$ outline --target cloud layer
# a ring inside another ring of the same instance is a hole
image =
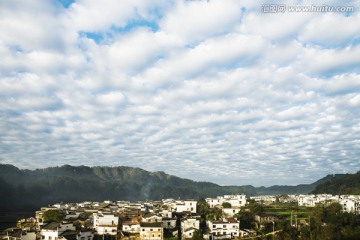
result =
[[[359,1],[346,1],[347,6],[353,6],[355,10],[348,12],[304,12],[262,13],[262,6],[269,2],[230,0],[190,1],[92,1],[48,1],[30,0],[25,3],[18,1],[0,2],[0,162],[13,164],[22,168],[39,168],[65,164],[80,165],[133,166],[152,171],[159,170],[182,177],[225,184],[242,185],[246,184],[261,185],[310,183],[329,173],[342,173],[360,171],[360,27]],[[344,6],[344,1],[316,1],[317,5]],[[287,5],[308,5],[314,2],[288,1]]]

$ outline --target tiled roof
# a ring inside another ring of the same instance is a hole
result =
[[[59,236],[63,237],[68,240],[76,240],[77,238],[78,231],[72,230],[67,230],[65,231],[59,235]]]
[[[161,227],[161,228],[163,227],[163,223],[161,222],[152,222],[154,223],[141,222],[140,225],[142,227]]]
[[[51,222],[46,225],[42,227],[42,229],[47,230],[57,230],[58,226],[59,228],[60,223],[55,222]]]

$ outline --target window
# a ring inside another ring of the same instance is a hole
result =
[[[190,232],[189,235],[190,236],[193,234]]]
[[[52,236],[49,236],[49,240],[52,240]]]
[[[223,225],[223,228],[226,228],[226,225]]]
[[[213,225],[213,228],[216,228],[216,225]]]
[[[152,237],[155,237],[155,234],[152,234]]]

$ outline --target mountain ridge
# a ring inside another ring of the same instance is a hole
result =
[[[99,166],[91,167],[82,165],[78,166],[65,165],[57,167],[51,167],[33,170],[21,169],[9,164],[0,164],[0,192],[6,193],[7,198],[0,198],[0,210],[9,210],[38,209],[39,207],[60,202],[98,201],[109,200],[127,200],[131,201],[146,200],[160,200],[164,198],[188,198],[197,199],[207,197],[215,197],[220,195],[244,193],[249,196],[257,195],[300,194],[307,194],[316,190],[321,191],[323,185],[334,180],[334,175],[329,175],[311,184],[301,184],[294,186],[281,185],[276,185],[268,187],[255,187],[251,185],[235,186],[221,186],[217,184],[209,182],[200,182],[171,175],[161,171],[151,172],[143,169],[124,166],[111,167],[103,166]],[[342,176],[335,175],[335,179]]]

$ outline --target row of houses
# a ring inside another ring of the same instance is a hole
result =
[[[193,200],[186,200],[164,199],[161,201],[154,201],[138,202],[134,203],[126,201],[117,201],[70,203],[58,203],[48,207],[44,207],[37,211],[34,218],[24,219],[18,222],[17,228],[7,229],[6,234],[2,238],[8,240],[99,240],[108,237],[127,239],[152,240],[162,240],[167,237],[179,237],[182,239],[189,239],[193,237],[196,231],[200,229],[200,216],[196,215],[197,209],[197,201]],[[245,205],[246,201],[245,195],[228,195],[212,199],[210,198],[205,199],[208,203],[214,200],[219,204],[211,204],[212,207],[216,207],[220,204],[227,202],[232,206],[224,210],[224,218],[219,221],[206,221],[208,231],[206,231],[204,237],[208,239],[222,238],[226,236],[230,238],[244,235],[240,229],[240,225],[239,221],[231,217],[240,210],[240,207]],[[62,212],[66,215],[61,222],[45,222],[45,212],[53,210]]]
[[[269,203],[273,203],[277,201],[285,203],[286,202],[292,202],[296,203],[300,206],[313,207],[320,203],[329,203],[336,202],[343,206],[343,211],[351,213],[360,213],[360,195],[342,195],[320,194],[317,195],[313,194],[307,195],[301,194],[299,195],[266,195],[249,197],[257,202],[261,202],[265,204]]]
[[[237,214],[240,213],[241,207],[245,206],[247,202],[246,197],[246,195],[242,194],[238,194],[240,195],[229,195],[219,196],[216,198],[206,198],[205,200],[211,209],[212,208],[217,208],[222,209],[223,215],[227,217],[233,217]],[[229,203],[225,206],[224,203]]]

